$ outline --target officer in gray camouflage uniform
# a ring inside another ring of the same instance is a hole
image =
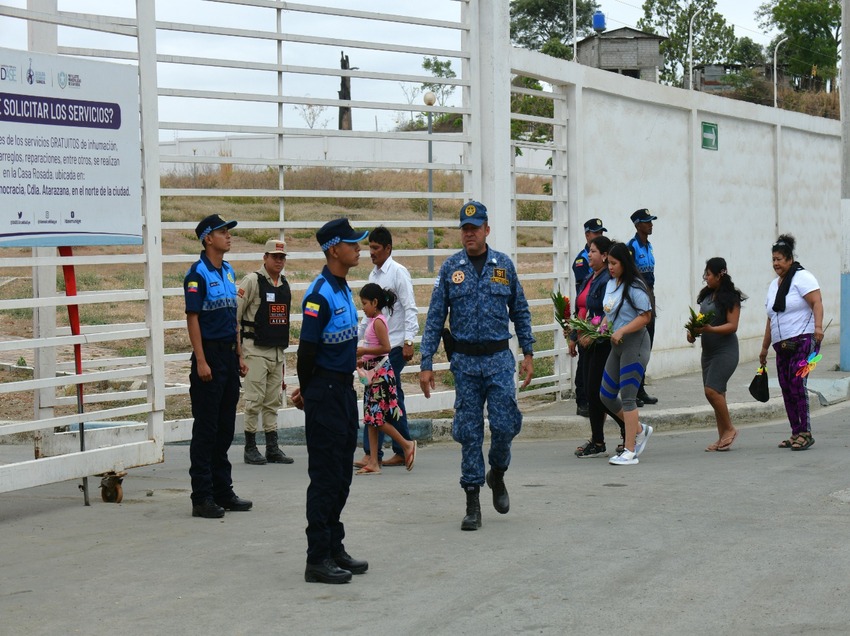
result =
[[[476,530],[481,526],[480,487],[486,482],[492,490],[494,507],[500,514],[507,514],[510,504],[503,477],[510,463],[512,439],[520,432],[522,417],[517,404],[514,378],[516,363],[510,344],[509,322],[513,321],[522,353],[521,374],[525,377],[522,387],[527,386],[533,377],[533,342],[530,311],[513,263],[507,255],[488,248],[486,241],[490,231],[486,207],[481,202],[471,201],[460,209],[461,238],[464,249],[448,258],[441,267],[434,286],[421,345],[420,385],[426,398],[435,387],[433,360],[447,315],[454,345],[450,361],[456,389],[455,414],[453,422],[453,438],[462,445],[461,485],[467,496],[466,514],[461,525],[461,530]],[[485,474],[483,451],[485,401],[488,408],[491,442],[488,458],[491,469]]]

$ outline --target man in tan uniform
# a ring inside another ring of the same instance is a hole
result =
[[[269,239],[265,244],[262,268],[249,274],[241,281],[237,294],[237,319],[244,360],[249,370],[244,380],[245,418],[245,441],[244,460],[247,464],[262,465],[268,462],[290,464],[294,461],[278,447],[277,412],[281,405],[281,393],[285,386],[283,378],[284,364],[284,352],[289,343],[289,323],[291,300],[290,287],[282,272],[286,262],[285,241]],[[256,444],[256,435],[260,418],[265,435],[266,455],[261,456]]]

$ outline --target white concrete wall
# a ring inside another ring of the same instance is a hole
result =
[[[765,324],[764,297],[772,277],[771,247],[779,233],[791,232],[797,238],[798,258],[819,280],[824,298],[826,322],[835,319],[826,340],[838,338],[841,242],[840,224],[840,123],[834,121],[639,81],[515,49],[513,70],[530,68],[538,78],[558,77],[572,90],[576,152],[571,169],[584,176],[572,184],[570,242],[575,250],[584,242],[580,224],[592,215],[602,217],[611,237],[627,241],[635,232],[628,215],[645,206],[658,216],[652,238],[657,261],[656,284],[658,319],[650,374],[659,377],[698,368],[699,351],[685,342],[683,325],[701,287],[705,260],[716,255],[726,258],[733,281],[750,297],[743,308],[739,332],[743,359],[757,357]],[[718,124],[719,151],[701,149],[702,121]]]

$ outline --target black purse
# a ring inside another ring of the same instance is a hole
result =
[[[752,397],[758,401],[762,402],[766,402],[770,399],[768,384],[768,376],[766,367],[760,366],[749,386],[749,391]]]

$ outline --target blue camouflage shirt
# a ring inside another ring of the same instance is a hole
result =
[[[443,327],[448,316],[450,329],[455,339],[462,342],[477,343],[506,340],[512,338],[508,323],[513,321],[520,346],[524,354],[532,354],[534,339],[532,334],[530,310],[513,263],[507,255],[488,248],[487,257],[480,277],[464,250],[449,257],[442,265],[435,281],[421,344],[421,369],[427,371],[432,370],[432,360],[439,344]]]

